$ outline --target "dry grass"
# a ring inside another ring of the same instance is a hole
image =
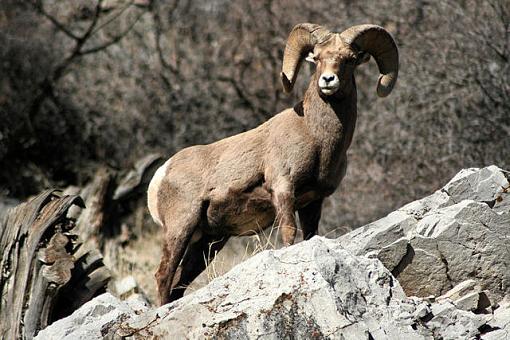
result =
[[[270,249],[277,249],[282,246],[279,237],[279,229],[274,226],[263,231],[259,234],[241,237],[234,237],[230,239],[222,250],[218,252],[212,261],[210,261],[212,253],[208,257],[203,259],[209,264],[202,274],[191,284],[186,292],[187,294],[203,287],[216,278],[226,273],[235,266],[262,251]]]
[[[213,260],[211,262],[211,253],[208,257],[203,259],[209,264],[202,275],[206,278],[206,284],[229,271],[233,267],[262,251],[270,249],[278,249],[281,245],[279,241],[279,229],[273,226],[257,234],[240,238],[232,238],[222,251],[215,255]]]
[[[134,277],[140,289],[152,303],[157,303],[158,299],[157,290],[154,274],[158,267],[161,256],[162,237],[160,229],[144,219],[146,225],[137,233],[138,237],[130,240],[123,246],[109,247],[115,251],[111,254],[105,253],[105,263],[114,273],[114,279],[121,279],[130,275]],[[258,234],[240,237],[232,237],[220,252],[219,251],[211,262],[212,254],[210,249],[208,256],[203,258],[208,265],[202,274],[198,276],[188,288],[186,294],[200,289],[216,278],[223,275],[235,266],[245,261],[255,255],[265,250],[278,249],[282,247],[279,229],[274,225]],[[348,227],[340,227],[332,230],[320,230],[319,234],[326,237],[335,237],[346,232]],[[302,241],[303,237],[300,229],[298,228],[296,239],[296,243]]]
[[[140,289],[152,303],[157,303],[158,297],[154,274],[159,264],[161,256],[161,234],[157,228],[151,228],[143,233],[141,237],[131,240],[114,254],[105,254],[105,262],[108,267],[112,268],[115,278],[121,279],[130,275],[134,277]],[[187,294],[204,286],[214,279],[224,274],[236,265],[262,251],[281,247],[278,228],[272,226],[259,234],[250,236],[231,238],[220,252],[216,256],[211,262],[211,253],[203,260],[209,263],[206,269],[190,286],[186,293]],[[303,238],[298,234],[298,239]]]

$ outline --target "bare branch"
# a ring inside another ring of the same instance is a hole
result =
[[[121,16],[127,9],[133,5],[134,1],[132,0],[119,10],[107,20],[100,25],[98,26],[92,31],[91,36],[93,35],[102,29]]]
[[[84,43],[92,34],[98,22],[101,12],[102,4],[103,0],[99,0],[97,1],[94,16],[91,23],[85,33],[79,38],[79,42],[77,46],[78,51]]]
[[[79,50],[79,55],[83,56],[89,54],[98,52],[107,48],[115,44],[124,38],[132,29],[140,19],[143,15],[145,13],[141,12],[136,18],[123,32],[116,36],[111,40],[103,44],[80,51]]]
[[[159,60],[162,67],[169,70],[173,74],[181,78],[178,72],[178,69],[166,61],[164,57],[162,48],[161,44],[162,28],[162,24],[158,9],[156,7],[156,3],[151,11],[153,16],[155,37],[156,43],[156,48]],[[169,14],[173,13],[177,7],[179,2],[178,0],[175,0],[172,5],[169,11]]]
[[[246,105],[253,111],[257,113],[263,115],[261,116],[265,118],[265,114],[267,114],[267,110],[261,107],[256,104],[246,95],[245,91],[242,87],[237,80],[231,77],[222,76],[218,76],[216,79],[219,81],[226,82],[232,86],[238,96],[243,102]]]
[[[70,30],[69,29],[65,27],[65,25],[60,22],[54,17],[44,10],[44,7],[41,1],[42,0],[39,0],[32,4],[36,11],[42,15],[46,18],[58,29],[72,39],[77,40],[80,38]]]

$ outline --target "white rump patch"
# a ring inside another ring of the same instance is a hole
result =
[[[148,205],[149,211],[153,219],[158,226],[163,226],[161,218],[158,211],[158,191],[159,193],[161,183],[167,171],[167,169],[170,163],[170,158],[163,165],[158,168],[153,177],[148,187],[147,195]]]

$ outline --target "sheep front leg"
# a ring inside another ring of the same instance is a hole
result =
[[[317,234],[318,227],[321,215],[321,211],[323,199],[319,199],[310,203],[306,206],[298,210],[299,219],[303,233],[303,239],[307,240],[311,238]]]
[[[291,190],[289,186],[285,186],[273,191],[273,202],[276,212],[276,221],[280,229],[282,237],[282,241],[285,246],[292,245],[294,242],[297,230],[295,216],[295,200],[293,190]]]

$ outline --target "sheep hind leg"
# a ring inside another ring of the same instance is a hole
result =
[[[187,287],[195,278],[201,274],[209,263],[213,260],[217,253],[221,250],[228,240],[229,236],[225,236],[222,238],[214,237],[207,235],[201,235],[200,239],[189,244],[181,264],[178,269],[173,282],[170,300],[173,301],[182,297]]]
[[[164,220],[164,226],[165,230],[164,241],[162,252],[162,256],[159,267],[155,275],[157,283],[160,300],[160,304],[163,305],[172,301],[170,297],[171,295],[172,283],[178,266],[184,255],[185,251],[193,233],[197,227],[201,217],[202,204],[198,204],[193,208],[184,211],[180,209],[172,210],[182,212],[178,214],[173,213],[168,215]]]

